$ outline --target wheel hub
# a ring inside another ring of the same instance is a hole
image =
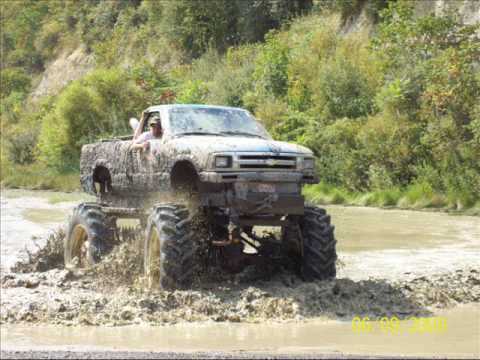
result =
[[[72,257],[78,259],[78,265],[81,267],[85,267],[88,265],[89,251],[90,246],[88,239],[88,234],[86,229],[82,224],[77,224],[74,229],[72,234],[74,247],[73,245],[74,252]]]

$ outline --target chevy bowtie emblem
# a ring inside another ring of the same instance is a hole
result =
[[[269,166],[273,166],[277,165],[277,160],[273,159],[268,159],[266,162],[267,165]]]

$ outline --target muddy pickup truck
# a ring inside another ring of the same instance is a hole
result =
[[[149,120],[159,116],[163,133],[161,137],[152,139],[145,151],[132,148],[132,136],[106,140],[83,146],[81,156],[81,185],[86,192],[96,196],[97,202],[83,203],[74,209],[65,243],[65,262],[68,267],[90,266],[100,261],[115,245],[118,218],[135,218],[145,231],[144,248],[144,264],[146,278],[150,286],[169,288],[188,286],[199,273],[199,267],[212,262],[229,272],[238,272],[256,261],[273,261],[286,258],[293,262],[297,271],[305,280],[328,279],[336,276],[336,244],[330,219],[324,209],[305,205],[301,190],[303,185],[316,183],[313,154],[309,149],[295,144],[274,141],[263,127],[248,111],[238,108],[197,105],[162,105],[149,107],[140,121],[132,121],[137,133],[149,131]],[[273,226],[275,231],[264,231]]]

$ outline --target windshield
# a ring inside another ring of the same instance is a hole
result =
[[[270,137],[266,130],[246,111],[239,109],[213,108],[205,107],[179,107],[169,109],[170,128],[173,135],[184,135],[193,134],[197,135],[240,136],[249,136],[270,139]]]

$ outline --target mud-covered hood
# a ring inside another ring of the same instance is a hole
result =
[[[185,150],[190,150],[198,155],[202,153],[206,155],[219,152],[268,152],[291,153],[311,155],[312,151],[305,147],[295,144],[272,140],[268,140],[257,138],[250,138],[237,136],[231,137],[209,136],[184,136],[177,138],[171,139],[168,144],[180,151]]]

